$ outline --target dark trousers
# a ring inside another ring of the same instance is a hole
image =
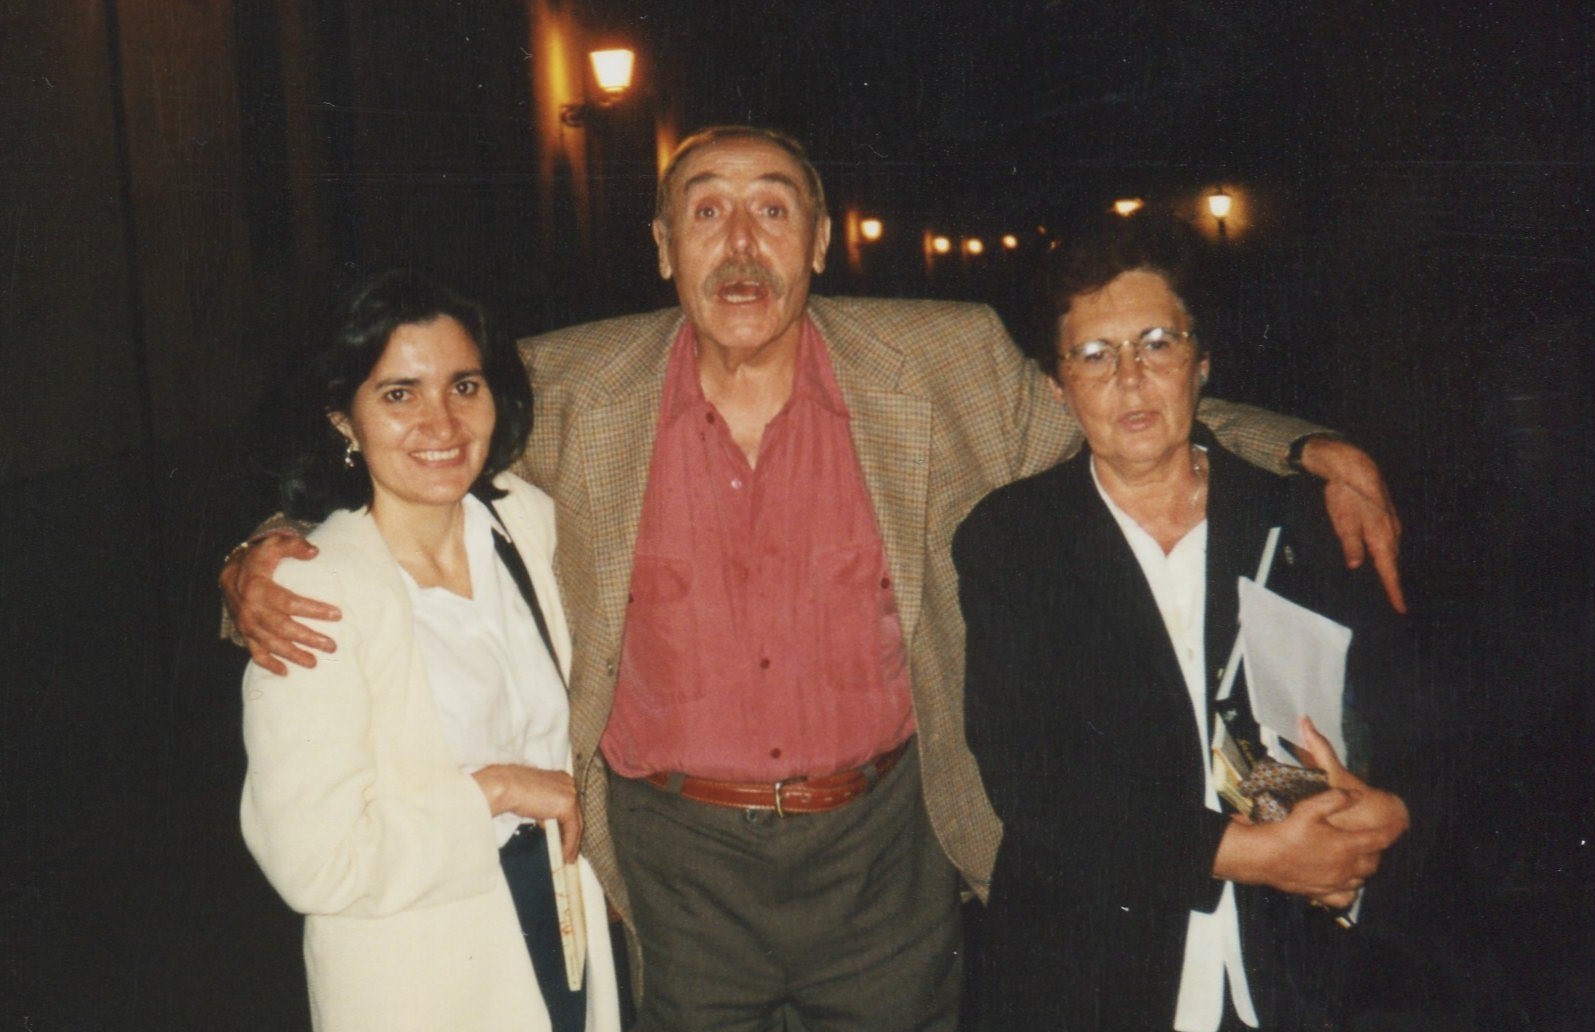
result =
[[[586,1022],[586,988],[572,992],[568,986],[546,837],[538,825],[525,823],[500,850],[500,861],[507,880],[543,999],[547,1007],[554,1032],[583,1032]]]
[[[629,895],[644,963],[638,1032],[772,1032],[794,1018],[805,1032],[949,1032],[956,1027],[962,970],[958,877],[933,834],[923,803],[917,755],[913,749],[869,794],[828,813],[778,817],[770,812],[732,809],[693,802],[640,781],[611,777],[610,830]]]

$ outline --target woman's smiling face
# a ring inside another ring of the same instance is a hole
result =
[[[329,418],[346,439],[351,440],[368,468],[373,487],[373,510],[381,509],[395,515],[403,508],[449,506],[459,502],[479,476],[487,458],[496,418],[495,404],[484,375],[478,346],[463,326],[452,317],[442,315],[428,322],[401,324],[391,335],[382,356],[355,393],[347,413],[332,413]]]

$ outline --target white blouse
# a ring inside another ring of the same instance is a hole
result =
[[[541,638],[530,611],[506,566],[496,553],[493,538],[494,519],[486,505],[469,494],[464,498],[466,550],[473,598],[464,598],[442,587],[421,588],[406,571],[402,575],[412,601],[417,642],[451,751],[465,774],[494,763],[517,764],[543,769],[568,770],[570,758],[568,697],[560,673]],[[493,818],[500,847],[525,819],[506,812]]]
[[[1191,702],[1194,721],[1202,748],[1206,807],[1221,813],[1209,756],[1209,714],[1206,695],[1205,646],[1206,558],[1208,523],[1205,519],[1189,531],[1166,556],[1157,541],[1109,497],[1097,476],[1093,458],[1091,468],[1094,485],[1125,536],[1149,584],[1178,659]],[[1218,904],[1211,913],[1193,910],[1189,917],[1182,973],[1173,1027],[1178,1032],[1216,1032],[1222,1019],[1226,976],[1237,1015],[1251,1028],[1259,1026],[1242,961],[1238,918],[1233,883],[1226,881]]]

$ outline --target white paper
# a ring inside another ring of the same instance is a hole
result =
[[[1271,732],[1293,742],[1301,736],[1297,731],[1300,716],[1309,717],[1343,762],[1346,754],[1342,721],[1342,705],[1347,651],[1353,634],[1350,629],[1286,599],[1242,576],[1239,581],[1240,638],[1252,713],[1266,735]]]

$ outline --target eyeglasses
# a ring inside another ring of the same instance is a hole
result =
[[[1092,340],[1071,347],[1064,353],[1063,362],[1072,375],[1088,381],[1104,381],[1115,375],[1125,348],[1132,348],[1134,357],[1146,370],[1156,373],[1175,372],[1189,362],[1194,346],[1194,334],[1190,331],[1159,327],[1143,330],[1136,338],[1115,342],[1103,339]]]

